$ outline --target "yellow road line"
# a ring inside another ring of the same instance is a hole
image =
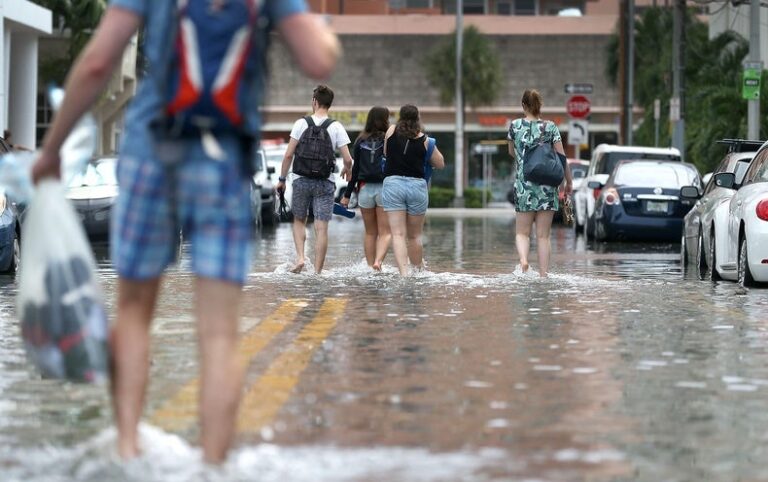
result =
[[[240,364],[245,365],[268,344],[278,334],[293,321],[301,309],[307,306],[306,302],[293,299],[286,301],[274,312],[257,325],[244,336],[239,343],[237,356]],[[199,376],[195,378],[178,390],[175,396],[169,399],[153,413],[151,423],[167,430],[182,430],[197,418],[198,410]]]
[[[332,297],[324,302],[313,321],[302,330],[292,345],[273,362],[265,373],[247,393],[242,401],[238,419],[238,432],[256,432],[271,421],[289,398],[301,374],[308,364],[312,355],[340,319],[347,304],[347,300]]]

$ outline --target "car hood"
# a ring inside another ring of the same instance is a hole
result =
[[[72,187],[67,190],[66,197],[72,200],[103,199],[116,197],[118,193],[118,186],[114,185],[103,185],[101,186],[90,186]]]

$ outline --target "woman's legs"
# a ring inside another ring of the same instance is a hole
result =
[[[361,208],[361,212],[364,223],[365,232],[364,241],[364,249],[366,260],[369,266],[373,267],[376,259],[377,247],[377,238],[379,234],[379,225],[377,222],[377,212],[375,208]]]
[[[535,213],[535,218],[537,238],[537,251],[539,263],[539,272],[541,277],[547,277],[550,259],[551,246],[550,237],[552,224],[554,215],[554,211],[548,210],[546,211],[539,211]]]
[[[379,207],[375,208],[375,216],[378,227],[377,231],[378,235],[375,245],[375,259],[373,264],[373,268],[380,271],[392,238],[388,219],[383,207]]]
[[[531,230],[536,214],[535,212],[517,212],[515,226],[516,230],[516,234],[515,238],[518,255],[520,260],[522,272],[527,272],[529,266],[528,259],[530,248],[530,238]]]
[[[412,265],[417,268],[423,268],[423,252],[422,237],[423,227],[425,219],[425,215],[407,215],[406,220],[407,239],[408,243],[407,245],[408,257]]]
[[[408,250],[406,240],[406,234],[407,230],[406,223],[406,211],[389,211],[387,214],[392,237],[392,241],[395,258],[401,275],[407,276]]]

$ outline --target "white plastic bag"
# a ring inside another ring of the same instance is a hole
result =
[[[37,186],[22,227],[22,239],[17,310],[22,329],[22,336],[28,356],[45,377],[66,379],[81,382],[104,382],[107,378],[108,354],[107,340],[108,324],[100,288],[95,275],[96,264],[87,237],[74,209],[65,197],[65,189],[58,180],[47,179],[40,182]]]

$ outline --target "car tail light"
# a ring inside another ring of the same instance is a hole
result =
[[[756,213],[757,217],[764,221],[768,221],[768,199],[764,199],[757,204],[756,209]]]
[[[602,190],[599,188],[593,190],[593,197],[596,201],[598,199],[600,195]]]
[[[614,189],[608,189],[604,195],[604,200],[605,204],[610,205],[616,205],[620,204],[620,200],[618,192]]]

